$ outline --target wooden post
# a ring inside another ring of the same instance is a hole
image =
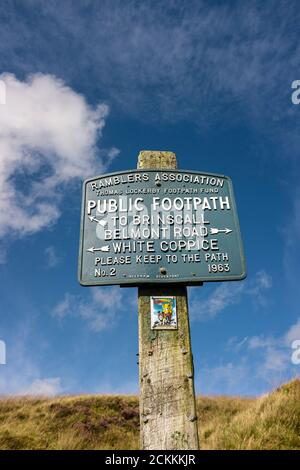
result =
[[[159,284],[161,285],[143,286],[138,287],[139,346],[140,414],[140,432],[141,450],[199,450],[195,395],[194,388],[194,370],[190,336],[187,291],[186,286]],[[151,330],[150,307],[150,296],[167,296],[176,296],[178,330]],[[172,152],[148,151],[141,151],[138,158],[138,169],[177,169],[176,155]]]

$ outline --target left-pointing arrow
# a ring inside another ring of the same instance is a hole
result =
[[[110,247],[109,245],[105,245],[105,246],[97,248],[93,247],[92,247],[86,250],[89,252],[94,253],[96,251],[106,252],[110,251]]]
[[[89,216],[90,221],[94,222],[92,221],[94,221],[98,223],[99,224],[104,227],[105,226],[107,225],[107,221],[104,220],[100,220],[98,219],[94,216]]]

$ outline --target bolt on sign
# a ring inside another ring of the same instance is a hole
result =
[[[133,170],[108,174],[86,180],[83,185],[83,192],[79,264],[79,283],[84,286],[103,285],[138,285],[146,283],[179,283],[190,285],[210,281],[219,281],[240,280],[246,278],[246,268],[237,212],[231,180],[228,176],[190,171],[168,170]]]

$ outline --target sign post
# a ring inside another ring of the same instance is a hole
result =
[[[142,286],[138,288],[139,353],[140,409],[140,437],[141,449],[150,450],[199,450],[196,407],[194,385],[194,369],[191,348],[187,292],[186,286],[178,286],[174,285],[162,286]],[[150,323],[150,302],[153,296],[176,296],[177,330],[151,330]],[[161,152],[141,151],[138,158],[138,169],[177,169],[177,163],[175,154],[168,152]]]
[[[175,154],[171,152],[143,151],[139,153],[137,169],[103,175],[84,181],[83,192],[78,276],[81,286],[115,285],[138,286],[139,357],[140,407],[140,425],[141,448],[149,450],[195,450],[199,449],[194,382],[194,371],[190,335],[187,292],[187,285],[201,285],[205,282],[239,280],[246,278],[245,261],[231,180],[225,175],[178,170]]]

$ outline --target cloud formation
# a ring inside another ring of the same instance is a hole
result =
[[[241,282],[232,282],[222,283],[217,287],[214,290],[209,297],[204,300],[197,295],[198,291],[197,289],[191,289],[190,305],[191,317],[195,320],[207,320],[215,317],[229,306],[239,303],[243,296],[249,297],[254,303],[264,304],[264,292],[272,286],[272,280],[269,274],[262,270],[256,273],[256,275],[251,279],[247,279]]]
[[[39,354],[33,354],[32,349],[32,345],[36,340],[33,334],[32,327],[34,323],[32,313],[27,316],[26,320],[19,323],[15,321],[14,328],[14,334],[7,337],[6,344],[7,348],[6,361],[5,365],[0,365],[0,396],[13,395],[54,395],[64,392],[64,387],[60,377],[47,376],[45,373],[45,367],[40,364],[40,359]]]
[[[291,325],[289,329],[281,336],[278,337],[261,335],[259,336],[254,336],[248,339],[246,345],[249,351],[259,351],[260,353],[261,364],[260,369],[262,375],[271,372],[269,371],[280,372],[284,372],[291,363],[292,346],[293,340],[300,340],[300,319],[299,317],[295,324]]]
[[[264,2],[256,1],[240,3],[174,0],[170,2],[142,2],[135,0],[122,0],[95,2],[91,0],[72,2],[64,2],[57,7],[56,0],[36,3],[33,14],[32,5],[24,5],[22,13],[28,19],[23,23],[13,5],[7,5],[3,14],[8,18],[1,31],[3,47],[0,62],[8,64],[10,53],[19,72],[27,73],[33,70],[48,70],[57,75],[62,67],[68,80],[77,81],[80,69],[82,86],[93,89],[113,103],[115,108],[124,113],[145,120],[185,120],[205,124],[215,120],[223,121],[225,116],[234,116],[234,108],[242,112],[245,118],[251,116],[267,125],[274,125],[277,119],[293,111],[290,102],[290,84],[296,79],[299,68],[299,44],[297,32],[299,21],[299,10],[297,2],[274,1]],[[15,31],[19,32],[22,42],[15,36]],[[40,20],[36,28],[36,14]],[[56,35],[52,35],[54,23]]]
[[[292,363],[292,353],[293,355],[292,342],[296,339],[300,339],[300,317],[296,322],[287,329],[281,336],[267,335],[259,335],[240,339],[236,337],[229,338],[226,349],[232,353],[231,360],[227,362],[222,360],[210,367],[206,366],[201,368],[199,373],[200,377],[200,381],[199,386],[201,393],[213,394],[220,390],[224,393],[232,395],[256,395],[260,393],[264,393],[275,387],[296,377],[299,376],[299,365]]]
[[[53,268],[59,264],[61,260],[60,256],[59,256],[55,247],[53,246],[48,246],[45,250],[44,255],[45,253],[46,262],[46,266],[49,268]]]
[[[36,232],[55,223],[60,214],[59,202],[61,190],[64,184],[93,173],[96,163],[101,172],[116,154],[116,149],[111,149],[103,159],[97,158],[97,140],[100,136],[109,110],[105,104],[99,104],[94,107],[89,106],[83,97],[64,84],[62,80],[50,75],[34,74],[22,82],[11,74],[2,74],[0,78],[5,82],[7,91],[6,105],[0,106],[0,184],[1,188],[0,203],[0,238],[8,233],[20,236]]]
[[[52,396],[60,394],[62,391],[61,380],[58,376],[54,378],[36,379],[27,387],[19,391],[18,395],[24,395],[45,396]]]
[[[88,299],[68,293],[65,294],[63,299],[56,305],[52,311],[52,315],[62,321],[67,317],[75,317],[80,318],[85,321],[89,329],[95,332],[99,332],[113,327],[118,323],[119,317],[122,313],[124,309],[128,308],[128,303],[133,305],[137,301],[132,298],[130,293],[126,292],[118,287],[114,286],[100,289],[90,289],[89,295]]]

